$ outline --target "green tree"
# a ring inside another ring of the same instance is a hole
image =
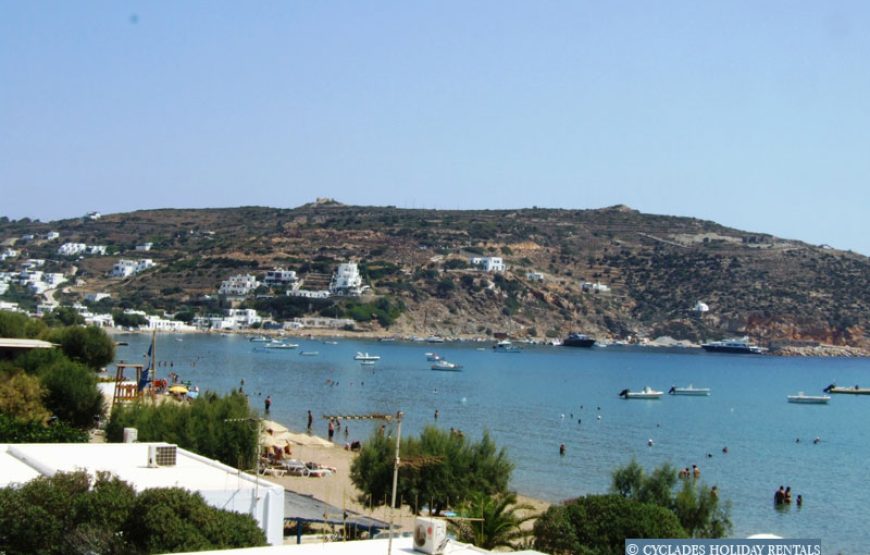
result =
[[[430,513],[439,514],[447,507],[459,505],[476,493],[492,495],[506,492],[513,466],[504,450],[497,448],[488,433],[484,433],[480,442],[472,443],[460,434],[450,433],[428,425],[418,438],[410,437],[402,442],[401,459],[407,463],[401,467],[397,492],[397,496],[408,501],[418,512],[422,504],[428,504]],[[351,479],[362,494],[360,499],[376,504],[384,504],[391,494],[393,457],[395,452],[395,440],[378,432],[371,437],[351,466]]]
[[[529,536],[531,531],[521,529],[521,525],[537,517],[530,513],[534,508],[527,504],[517,504],[516,493],[509,492],[492,496],[480,493],[475,493],[459,507],[458,516],[473,519],[484,519],[481,521],[474,520],[452,521],[451,526],[458,540],[489,550],[499,547],[515,548],[520,540]]]
[[[47,392],[44,401],[46,407],[61,420],[75,427],[85,429],[92,427],[95,419],[103,416],[105,409],[103,397],[97,386],[96,377],[93,371],[82,364],[66,360],[41,368],[39,376],[41,381]]]
[[[27,422],[35,422],[44,423],[48,420],[50,413],[43,404],[42,401],[45,391],[39,379],[35,376],[30,375],[19,369],[13,369],[8,371],[0,372],[0,413]]]
[[[123,428],[128,427],[137,428],[139,441],[162,441],[175,444],[204,456],[210,457],[237,468],[254,468],[256,460],[256,451],[259,431],[257,422],[244,394],[235,391],[222,398],[214,392],[205,392],[188,404],[166,403],[158,405],[139,403],[118,407],[112,413],[106,429],[107,441],[120,443],[123,439]]]
[[[49,327],[66,326],[73,326],[84,325],[85,321],[84,317],[77,311],[74,308],[66,306],[60,306],[55,308],[42,319]]]
[[[0,311],[0,337],[9,338],[35,338],[41,335],[47,327],[41,320],[33,319],[22,313],[6,311]]]
[[[133,314],[127,313],[122,310],[115,310],[112,314],[115,325],[120,327],[135,328],[147,325],[147,320],[142,314]]]
[[[555,555],[622,555],[626,538],[684,538],[688,536],[671,510],[653,504],[643,503],[617,495],[591,495],[571,500],[561,505],[551,506],[534,524],[535,549]]]
[[[619,468],[613,473],[612,492],[625,498],[644,503],[651,503],[669,509],[677,515],[682,526],[691,537],[716,538],[726,536],[731,531],[730,507],[728,503],[721,504],[718,498],[718,493],[701,482],[692,478],[678,479],[678,472],[670,464],[666,463],[648,473],[633,459],[627,466]],[[674,490],[679,482],[679,491]]]
[[[113,361],[115,356],[114,342],[103,329],[95,326],[82,327],[77,325],[51,331],[48,339],[59,344],[64,354],[71,359],[84,364],[94,370],[99,370]]]

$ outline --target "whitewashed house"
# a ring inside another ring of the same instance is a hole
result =
[[[263,283],[268,286],[272,286],[289,285],[297,282],[298,280],[296,272],[291,270],[286,270],[282,268],[277,268],[267,271]]]
[[[135,250],[138,251],[142,252],[146,252],[151,250],[153,246],[153,242],[148,242],[140,245],[136,245]]]
[[[543,282],[544,278],[543,274],[539,272],[527,272],[526,277],[527,280],[534,282]]]
[[[96,303],[106,298],[110,298],[111,294],[99,292],[94,293],[90,293],[86,294],[84,298],[88,302]]]
[[[45,263],[45,259],[28,259],[22,264],[22,268],[29,269],[44,267]]]
[[[51,231],[46,234],[45,239],[47,241],[51,241],[59,238],[60,236],[61,235],[57,232],[55,231]]]
[[[506,265],[501,257],[472,257],[469,261],[471,265],[480,269],[486,272],[504,272],[506,269]]]
[[[107,253],[107,246],[103,245],[90,245],[87,250],[88,254],[105,256]]]
[[[137,262],[136,269],[136,273],[142,272],[156,266],[156,263],[151,259],[141,259]]]
[[[250,327],[255,324],[262,322],[262,318],[258,315],[256,310],[252,309],[228,309],[227,312],[228,318],[234,322],[239,327]]]
[[[59,247],[56,254],[63,256],[76,256],[83,253],[87,251],[87,246],[83,243],[65,243]]]
[[[601,293],[609,293],[611,289],[608,285],[602,284],[598,282],[594,283],[588,282],[584,282],[581,287],[584,292]]]
[[[0,261],[15,258],[19,256],[19,251],[9,248],[7,248],[0,252]]]
[[[255,290],[260,284],[254,275],[248,274],[239,274],[230,277],[228,280],[223,281],[219,289],[219,294],[224,296],[241,297],[247,296]]]
[[[125,259],[120,259],[114,264],[110,276],[124,278],[136,273],[137,265],[136,261]]]
[[[359,296],[362,292],[362,279],[356,263],[348,262],[339,265],[333,277],[329,287],[330,294],[335,295]]]
[[[91,211],[93,212],[88,212],[85,216],[85,218],[94,221],[101,219],[102,216],[101,213],[96,211]]]

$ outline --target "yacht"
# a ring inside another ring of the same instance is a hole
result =
[[[563,346],[572,347],[591,348],[596,342],[596,340],[584,334],[578,333],[572,333],[561,342]]]
[[[366,352],[365,353],[361,352],[357,352],[355,356],[354,355],[354,360],[366,362],[374,362],[380,360],[381,357],[376,355],[371,355]]]
[[[447,371],[460,371],[462,368],[462,366],[448,361],[443,359],[440,359],[434,363],[431,367],[432,370]]]
[[[671,395],[702,396],[709,396],[711,392],[710,388],[697,388],[692,385],[685,387],[672,386],[668,392]]]
[[[800,391],[797,395],[789,395],[787,398],[789,403],[808,404],[826,404],[830,401],[831,397],[827,395],[807,395]]]
[[[662,391],[655,390],[648,386],[645,386],[641,391],[631,391],[626,389],[619,393],[619,396],[625,399],[660,399],[663,394]]]
[[[513,344],[510,340],[505,339],[492,346],[493,352],[521,353],[521,349]]]
[[[729,339],[702,344],[701,346],[705,351],[712,352],[720,352],[738,354],[759,354],[763,352],[762,348],[755,345],[750,344],[748,335],[747,337]]]

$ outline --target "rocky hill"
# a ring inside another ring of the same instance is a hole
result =
[[[71,299],[96,291],[112,293],[110,305],[203,314],[229,305],[216,295],[220,282],[235,273],[261,273],[276,266],[296,270],[303,280],[322,281],[341,261],[357,260],[373,294],[359,300],[289,302],[282,291],[259,291],[261,298],[244,302],[282,318],[307,313],[355,317],[360,329],[399,335],[559,337],[577,329],[605,339],[667,336],[695,341],[747,334],[762,344],[816,342],[867,348],[870,311],[870,259],[861,255],[734,229],[695,219],[643,214],[624,206],[595,210],[532,209],[488,211],[413,210],[390,207],[362,207],[322,201],[293,209],[246,207],[229,209],[153,210],[47,223],[0,220],[0,240],[28,257],[50,259],[49,265],[68,271],[76,267],[78,282],[63,293]],[[122,281],[106,276],[116,259],[147,257],[154,259],[158,267]],[[58,243],[69,241],[108,245],[110,254],[65,261],[56,255]],[[468,266],[470,256],[502,256],[509,269],[502,274],[487,274]],[[21,241],[21,235],[51,232],[60,231],[61,239]],[[607,291],[584,290],[582,284],[605,284]],[[134,252],[135,244],[154,243],[150,252]],[[710,306],[705,314],[692,311],[698,300]],[[21,261],[6,260],[7,271]]]

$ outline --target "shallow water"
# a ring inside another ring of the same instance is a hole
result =
[[[714,354],[685,349],[666,350],[619,347],[584,349],[529,347],[519,354],[493,353],[487,344],[421,344],[340,340],[334,346],[318,340],[293,340],[299,350],[265,350],[241,336],[200,335],[162,336],[157,339],[161,378],[172,370],[203,388],[223,392],[239,387],[242,379],[254,407],[261,410],[266,395],[272,395],[271,417],[299,431],[306,426],[306,410],[321,414],[405,413],[403,435],[416,433],[426,424],[457,428],[475,439],[487,428],[516,464],[512,486],[523,494],[552,501],[608,490],[612,470],[635,457],[647,470],[666,461],[680,468],[697,464],[707,485],[718,485],[722,498],[731,501],[735,538],[762,531],[795,538],[822,538],[825,553],[867,553],[870,536],[866,526],[870,496],[866,483],[870,446],[870,396],[835,395],[827,406],[788,404],[785,396],[801,391],[816,395],[829,383],[870,386],[870,361],[863,359],[822,359]],[[664,397],[659,401],[621,400],[616,394],[624,388],[639,389],[647,385],[667,392],[672,384],[712,388],[711,397]],[[804,497],[804,506],[776,512],[772,504],[773,492],[782,484]],[[149,336],[124,336],[130,345],[118,348],[118,358],[137,363],[148,349]],[[435,350],[450,361],[465,365],[462,372],[431,372],[424,353]],[[379,423],[349,422],[349,439],[365,439]],[[351,358],[358,350],[383,357],[374,367],[362,366]],[[326,421],[316,419],[314,432],[326,437]],[[299,356],[300,350],[319,351],[318,357]],[[567,455],[559,457],[559,444],[566,444]],[[335,439],[344,441],[343,430]]]

